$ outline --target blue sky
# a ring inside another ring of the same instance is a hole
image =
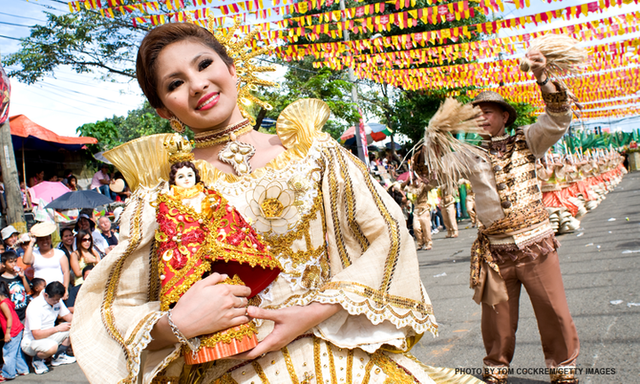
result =
[[[103,81],[100,73],[77,74],[66,67],[56,70],[55,77],[50,76],[33,85],[24,85],[12,79],[12,93],[10,115],[25,114],[33,121],[46,127],[61,135],[76,136],[75,130],[78,126],[116,115],[126,115],[128,111],[139,107],[144,100],[137,83],[122,77],[116,77]],[[29,25],[46,22],[45,11],[59,14],[68,12],[66,1],[54,0],[0,0],[0,56],[15,52],[19,49],[19,41],[14,39],[29,36]],[[584,0],[571,0],[549,3],[539,0],[531,0],[531,7],[519,10],[508,4],[503,15],[507,18],[531,14],[591,2]],[[639,10],[639,6],[632,4],[617,8],[606,13],[580,18],[577,22],[581,22]],[[552,23],[529,27],[526,31],[535,31],[549,29],[575,23],[577,21],[556,21]],[[615,127],[626,129],[640,127],[640,117],[619,122]],[[521,29],[517,31],[502,30],[499,35],[504,36],[523,33]],[[285,70],[281,69],[276,74],[283,74]],[[623,37],[630,38],[631,34]]]

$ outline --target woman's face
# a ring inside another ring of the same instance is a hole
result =
[[[67,246],[71,247],[73,243],[75,237],[72,231],[66,230],[65,230],[63,235],[62,236],[62,242]]]
[[[183,167],[176,171],[175,180],[175,184],[180,187],[187,188],[192,188],[195,184],[196,178],[195,173],[193,169],[189,167]]]
[[[80,240],[80,244],[82,249],[87,250],[91,247],[91,235],[87,234],[85,234]]]
[[[157,109],[158,114],[165,119],[175,116],[195,132],[207,131],[211,128],[226,125],[242,118],[237,105],[236,73],[234,67],[228,67],[214,50],[200,43],[188,40],[184,40],[166,46],[160,53],[157,59],[157,73],[158,93],[164,107]]]
[[[37,237],[36,242],[41,252],[46,252],[51,249],[52,241],[51,242],[51,237],[49,234],[48,236],[42,237]]]

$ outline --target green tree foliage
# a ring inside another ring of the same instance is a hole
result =
[[[332,116],[323,129],[337,140],[347,127],[360,118],[357,108],[351,101],[351,83],[344,79],[345,73],[328,69],[312,69],[310,59],[291,66],[285,75],[280,88],[267,91],[264,95],[274,108],[265,115],[270,118],[276,119],[283,109],[293,102],[302,98],[314,98],[322,100],[327,103],[332,112]]]
[[[138,109],[130,111],[126,117],[115,116],[98,122],[85,124],[77,128],[77,133],[82,136],[89,136],[98,139],[98,144],[89,146],[90,151],[94,153],[111,149],[121,144],[139,137],[144,136],[161,133],[168,133],[172,131],[168,121],[159,117],[149,103],[145,101],[144,105]],[[189,130],[187,133],[191,134]]]
[[[114,18],[106,18],[94,11],[83,10],[77,13],[58,15],[47,13],[47,24],[32,26],[30,36],[23,40],[19,51],[3,58],[4,67],[9,67],[9,75],[27,84],[32,84],[49,75],[53,75],[58,67],[66,65],[78,73],[98,72],[101,76],[120,75],[130,78],[135,76],[135,57],[139,43],[146,32],[144,28],[134,27],[127,16],[118,15]]]

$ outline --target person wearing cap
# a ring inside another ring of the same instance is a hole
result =
[[[101,231],[96,228],[96,225],[92,218],[86,213],[81,213],[78,218],[75,228],[74,227],[76,234],[80,229],[91,233],[92,237],[94,241],[94,246],[102,255],[106,254],[109,247],[107,240],[101,235]],[[76,248],[74,242],[74,251]]]
[[[472,103],[482,111],[481,126],[486,133],[482,145],[483,151],[470,156],[469,169],[462,172],[470,182],[475,193],[477,219],[479,223],[478,237],[471,249],[471,287],[475,289],[474,300],[482,306],[481,328],[485,351],[483,377],[487,383],[507,383],[508,368],[514,356],[521,286],[525,287],[530,298],[537,320],[546,363],[550,369],[551,383],[562,384],[578,383],[575,370],[579,349],[578,335],[568,307],[556,250],[559,244],[555,238],[543,201],[535,169],[536,158],[541,158],[566,132],[572,119],[571,103],[566,90],[559,83],[551,82],[545,72],[546,58],[538,52],[528,53],[546,108],[534,124],[517,128],[513,137],[505,131],[517,118],[516,110],[496,92],[486,91],[479,93]],[[456,152],[453,156],[465,156]]]
[[[32,237],[23,257],[23,263],[33,266],[34,272],[34,277],[44,279],[48,284],[54,281],[58,281],[64,285],[66,292],[68,291],[70,278],[69,267],[69,263],[63,251],[52,246],[51,235],[57,228],[56,224],[50,223],[38,223],[31,228],[31,233]],[[36,243],[38,248],[33,248]],[[67,298],[67,293],[63,297]]]
[[[15,251],[18,256],[22,256],[24,253],[20,247],[19,248],[18,240],[20,232],[15,229],[11,224],[1,230],[0,234],[2,237],[3,243],[5,247],[5,251],[10,249]]]

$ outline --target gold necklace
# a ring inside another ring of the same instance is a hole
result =
[[[238,141],[237,137],[249,132],[253,129],[248,119],[244,120],[225,129],[223,131],[211,134],[207,133],[195,135],[195,144],[196,148],[203,148],[227,142],[226,146],[218,153],[218,159],[222,162],[231,165],[237,175],[242,176],[251,173],[250,159],[252,158],[256,151],[255,147],[250,144]]]
[[[238,123],[229,126],[222,131],[197,133],[194,135],[195,147],[198,148],[204,148],[227,142],[228,141],[235,141],[237,136],[240,136],[252,130],[253,129],[248,119],[244,119]],[[234,138],[231,138],[233,134]]]

